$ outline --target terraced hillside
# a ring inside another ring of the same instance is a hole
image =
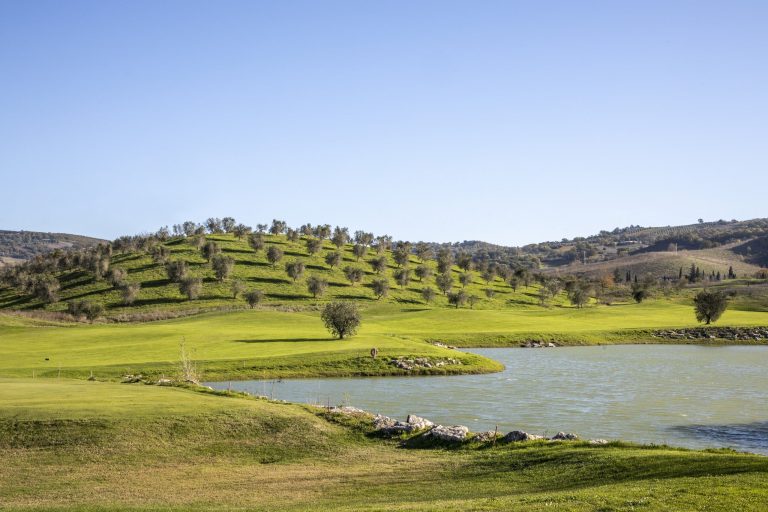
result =
[[[59,249],[77,249],[91,247],[104,242],[105,240],[79,235],[60,233],[55,233],[24,231],[14,231],[0,230],[0,266],[30,259],[37,255],[47,253]]]

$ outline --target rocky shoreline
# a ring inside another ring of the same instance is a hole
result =
[[[498,442],[505,443],[516,442],[547,441],[556,442],[581,440],[577,434],[560,432],[551,437],[547,437],[516,430],[504,434],[496,431],[489,431],[472,433],[467,426],[459,425],[442,426],[422,417],[411,414],[403,421],[349,406],[333,406],[325,408],[328,413],[360,418],[371,421],[374,435],[386,438],[402,438],[404,447],[416,441],[437,441],[450,444],[458,444],[470,442],[490,443],[494,444]],[[587,442],[593,445],[604,445],[609,443],[604,439],[592,439]]]
[[[682,340],[717,340],[740,341],[768,341],[768,327],[698,327],[694,328],[668,329],[651,331],[651,336],[655,338]]]

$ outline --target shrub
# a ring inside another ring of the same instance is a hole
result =
[[[340,340],[347,336],[351,336],[355,334],[360,324],[360,316],[358,308],[355,304],[346,302],[333,302],[326,305],[321,313],[321,317],[326,327],[332,335],[337,336]]]

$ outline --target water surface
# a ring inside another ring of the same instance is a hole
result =
[[[506,371],[497,374],[452,376],[335,378],[231,382],[231,388],[291,401],[321,404],[347,404],[398,418],[413,413],[443,424],[464,424],[473,431],[492,430],[497,426],[503,432],[515,429],[550,435],[562,430],[577,433],[586,438],[620,439],[646,443],[663,443],[694,448],[723,447],[768,454],[768,346],[630,345],[533,349],[508,348],[471,350],[506,364]],[[226,389],[230,382],[208,383],[217,389]]]

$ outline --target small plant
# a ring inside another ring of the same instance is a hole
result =
[[[186,348],[185,341],[183,338],[180,344],[180,355],[179,366],[182,380],[189,383],[200,384],[200,375],[196,363],[191,358],[190,354]]]

